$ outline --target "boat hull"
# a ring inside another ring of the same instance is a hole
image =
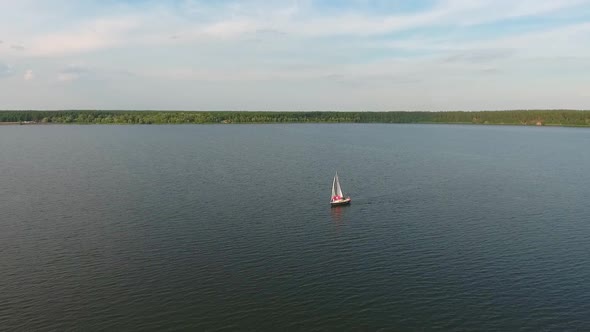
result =
[[[346,205],[350,204],[351,200],[351,198],[346,198],[346,199],[335,201],[331,201],[330,203],[332,207]]]

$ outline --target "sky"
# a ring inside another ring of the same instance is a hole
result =
[[[245,110],[412,111],[531,109],[590,109],[590,0],[276,0],[169,0],[101,0],[0,0],[0,109],[86,109]]]

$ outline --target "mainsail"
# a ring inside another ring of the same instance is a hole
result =
[[[332,192],[332,197],[336,196],[341,197],[343,197],[343,195],[339,181],[337,172],[336,174],[333,181]]]

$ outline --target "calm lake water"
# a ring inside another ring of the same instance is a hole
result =
[[[319,330],[586,330],[590,325],[590,129],[487,126],[421,125],[292,124],[288,125],[73,126],[0,126],[0,328],[8,330]],[[338,171],[343,189],[353,197],[352,206],[330,209],[329,201],[333,172]]]

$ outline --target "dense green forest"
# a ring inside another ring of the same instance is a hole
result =
[[[590,111],[558,110],[525,110],[464,112],[460,111],[438,112],[296,112],[204,111],[104,111],[73,110],[69,111],[0,111],[0,122],[25,123],[65,123],[88,124],[199,124],[222,123],[379,123],[454,123],[487,124],[540,125],[590,126]]]

